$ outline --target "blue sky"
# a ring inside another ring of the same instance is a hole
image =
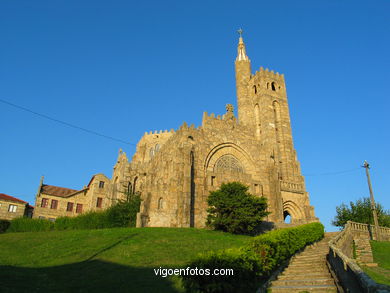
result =
[[[239,27],[244,28],[244,39],[254,72],[261,66],[285,74],[294,141],[308,190],[317,215],[329,231],[334,230],[330,223],[335,214],[335,206],[369,195],[364,170],[358,167],[366,160],[370,162],[374,193],[377,201],[390,208],[389,108],[390,62],[390,1],[384,1],[161,1],[80,1],[62,0],[34,1],[2,0],[0,4],[0,98],[7,101],[66,122],[135,144],[145,131],[178,128],[184,121],[200,126],[203,110],[223,115],[226,102],[236,104],[234,65]],[[47,120],[0,102],[0,191],[33,203],[41,175],[45,176],[45,183],[77,189],[86,185],[93,174],[102,172],[110,176],[120,147],[132,157],[136,146],[103,138]]]

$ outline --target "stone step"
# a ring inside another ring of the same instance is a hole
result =
[[[302,253],[295,256],[296,257],[322,257],[328,253],[328,251],[320,252],[316,251],[318,252]]]
[[[336,286],[332,285],[310,285],[308,286],[279,286],[271,287],[271,292],[274,293],[279,293],[286,292],[291,293],[302,292],[309,292],[320,293],[337,292],[337,290]]]
[[[318,271],[324,270],[328,270],[328,267],[324,264],[322,263],[314,266],[309,264],[298,264],[294,263],[290,265],[289,264],[288,269],[297,270],[320,270]],[[287,268],[286,269],[287,271]]]
[[[292,261],[299,260],[305,261],[309,262],[319,260],[326,260],[326,253],[321,254],[323,255],[298,255],[293,258]]]
[[[305,279],[285,280],[277,280],[272,282],[272,286],[300,286],[302,285],[306,286],[313,285],[335,285],[333,279],[331,278],[313,278],[311,279]]]
[[[325,254],[327,254],[329,250],[327,249],[322,251],[321,250],[311,251],[307,251],[303,252],[297,256],[317,256]]]
[[[328,271],[328,273],[320,272],[303,272],[305,273],[297,274],[287,274],[283,273],[278,276],[277,279],[280,280],[292,280],[301,279],[306,278],[304,279],[319,278],[327,278],[331,277],[331,275]]]
[[[313,250],[306,250],[300,253],[301,254],[306,254],[304,255],[313,254],[320,254],[326,252],[328,252],[329,248],[327,247],[323,249],[321,248]]]
[[[294,256],[294,259],[300,259],[298,258],[305,259],[316,259],[325,258],[325,254],[326,255],[328,254],[324,252],[323,253],[315,254],[302,254]]]
[[[317,264],[315,263],[326,263],[326,258],[324,257],[322,258],[315,258],[311,259],[301,258],[296,258],[290,261],[290,264],[293,263],[297,262],[298,263]]]
[[[324,273],[328,273],[329,271],[329,269],[328,268],[324,266],[318,267],[311,267],[313,268],[307,267],[303,268],[288,266],[283,272],[283,273],[298,274],[303,274],[313,272]]]

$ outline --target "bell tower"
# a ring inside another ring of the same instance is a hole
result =
[[[289,109],[284,75],[270,70],[261,68],[252,75],[251,68],[251,63],[246,53],[246,48],[242,36],[242,29],[239,30],[238,52],[235,62],[236,85],[237,95],[238,117],[239,124],[244,126],[253,133],[253,139],[258,140],[258,156],[255,160],[267,159],[261,162],[267,165],[271,175],[269,180],[270,192],[270,205],[274,208],[273,220],[279,222],[286,214],[291,215],[294,221],[316,221],[313,208],[309,202],[309,197],[305,187],[304,177],[302,176],[300,166],[293,143]]]
[[[250,106],[251,104],[249,95],[248,90],[248,83],[251,78],[251,62],[246,54],[246,50],[245,45],[243,41],[242,34],[243,31],[239,28],[238,33],[240,34],[238,46],[238,52],[237,57],[235,61],[236,85],[237,95],[238,117],[239,123],[245,125],[250,125],[250,121],[253,115],[252,110]]]

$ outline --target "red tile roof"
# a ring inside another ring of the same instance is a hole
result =
[[[27,203],[27,202],[11,196],[9,195],[5,195],[7,194],[0,193],[0,199],[11,201],[22,203],[28,204]]]
[[[47,185],[43,184],[41,189],[41,193],[61,197],[66,197],[78,191],[79,190],[75,190],[67,188],[50,185]]]

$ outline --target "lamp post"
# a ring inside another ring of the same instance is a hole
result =
[[[374,199],[370,177],[369,172],[369,163],[366,161],[364,161],[364,165],[361,167],[364,167],[366,171],[366,173],[368,184],[370,194],[371,208],[373,215],[374,223],[374,227],[376,239],[378,242],[380,239],[379,226],[377,214],[376,207]]]

